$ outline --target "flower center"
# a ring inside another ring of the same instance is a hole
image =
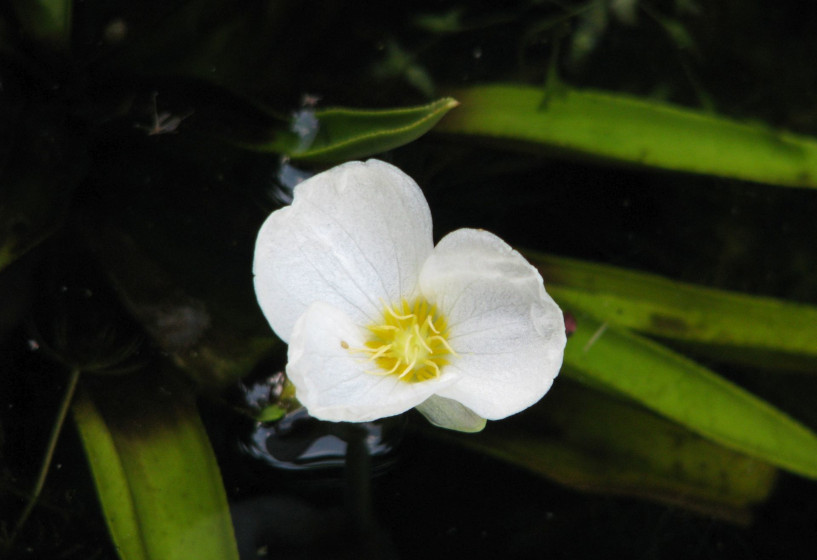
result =
[[[378,375],[397,375],[399,379],[409,382],[426,381],[440,376],[441,368],[449,363],[447,358],[456,354],[447,341],[447,324],[444,316],[423,298],[418,298],[413,303],[403,300],[394,306],[384,305],[382,322],[368,327],[371,336],[360,351],[369,354],[369,360],[378,365],[378,370],[369,372]]]

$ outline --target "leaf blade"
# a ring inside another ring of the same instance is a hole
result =
[[[327,163],[366,157],[402,146],[420,137],[436,125],[441,118],[459,104],[454,98],[446,97],[423,106],[370,110],[343,108],[331,108],[299,111],[293,119],[292,126],[298,134],[279,134],[271,142],[244,146],[252,149],[282,153],[297,161]],[[303,124],[298,124],[298,120],[304,120]]]
[[[648,339],[599,321],[586,311],[577,318],[577,328],[568,343],[565,353],[565,374],[592,386],[603,388],[631,399],[703,436],[730,448],[809,478],[817,478],[817,435],[778,409],[700,365]]]
[[[130,493],[124,468],[116,450],[116,444],[101,415],[85,389],[79,389],[72,407],[72,414],[79,431],[92,472],[108,527],[109,532],[121,557],[125,560],[151,560],[143,539],[138,516]],[[105,464],[105,469],[98,468]]]
[[[696,352],[719,360],[756,366],[814,371],[817,361],[817,307],[766,297],[748,295],[686,283],[652,274],[612,266],[528,251],[523,253],[539,270],[546,280],[549,293],[563,306],[590,310],[594,316],[610,324],[631,329],[640,333],[680,343]]]
[[[540,88],[517,85],[491,84],[447,91],[461,102],[461,108],[439,123],[434,132],[483,137],[503,142],[509,147],[564,153],[574,156],[596,158],[630,165],[719,176],[789,187],[817,188],[817,140],[773,129],[765,125],[745,123],[663,103],[599,91],[559,88],[548,95]]]
[[[110,533],[124,560],[180,560],[193,557],[205,560],[239,560],[228,506],[217,463],[205,431],[188,390],[169,376],[159,382],[158,376],[130,375],[107,383],[85,385],[74,405],[74,415],[90,464]]]
[[[463,437],[440,430],[428,430],[429,434],[497,458],[570,487],[593,493],[630,496],[673,505],[736,522],[747,522],[750,517],[750,507],[766,499],[773,488],[777,470],[771,465],[732,451],[707,440],[674,423],[650,413],[637,405],[582,386],[562,377],[542,402],[516,417],[490,425],[484,432]]]

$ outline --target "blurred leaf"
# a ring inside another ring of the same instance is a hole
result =
[[[434,131],[491,139],[494,145],[612,161],[632,165],[712,175],[791,187],[817,188],[817,140],[773,129],[765,125],[744,123],[664,103],[598,91],[584,91],[565,87],[550,91],[548,97],[542,88],[517,85],[486,85],[447,91],[461,102],[461,107],[438,124]]]
[[[34,274],[34,260],[24,260],[4,270],[0,262],[0,303],[0,341],[4,338],[6,334],[14,328],[30,313],[29,307],[38,295],[37,283],[33,280]]]
[[[201,384],[217,388],[225,386],[246,375],[263,355],[275,346],[276,340],[260,317],[252,291],[251,268],[247,265],[245,282],[227,286],[221,282],[228,273],[229,260],[224,259],[220,276],[217,268],[203,278],[214,282],[207,297],[197,297],[195,281],[205,268],[206,262],[201,261],[198,269],[183,266],[189,255],[177,253],[178,266],[171,266],[159,255],[150,253],[139,244],[151,245],[153,240],[136,240],[113,227],[98,230],[105,243],[91,243],[124,304],[160,347],[170,355],[176,365]],[[186,240],[167,241],[173,247]],[[164,230],[155,230],[158,236]]]
[[[608,27],[609,20],[608,15],[609,6],[607,0],[590,0],[578,16],[578,21],[571,37],[568,55],[571,66],[576,68],[583,63],[596,48],[601,41]]]
[[[121,301],[162,350],[167,352],[176,365],[201,384],[214,388],[224,387],[250,372],[261,356],[275,346],[276,340],[259,309],[252,284],[252,260],[255,236],[266,214],[247,192],[249,182],[225,169],[210,167],[184,157],[176,142],[183,140],[183,135],[141,136],[142,145],[129,145],[127,150],[117,149],[96,166],[93,178],[99,194],[79,221],[84,229],[85,240],[110,280]],[[241,169],[249,174],[258,171],[247,161]],[[166,153],[157,147],[168,146]],[[232,166],[236,160],[226,159]]]
[[[418,62],[412,54],[404,49],[394,39],[386,42],[384,55],[383,59],[372,67],[371,73],[378,81],[398,79],[402,79],[425,97],[430,98],[434,96],[435,90],[433,79],[424,66]]]
[[[86,383],[78,393],[72,409],[88,459],[111,536],[123,560],[166,560],[195,558],[199,560],[237,560],[238,556],[228,505],[216,460],[190,393],[166,375],[151,375],[143,371],[138,374],[118,378],[114,383]]]
[[[627,25],[635,25],[637,18],[637,10],[642,6],[639,6],[639,0],[611,0],[608,2],[611,13],[621,22]]]
[[[456,7],[440,13],[430,13],[418,14],[412,18],[413,25],[426,32],[442,34],[461,32],[465,27],[462,22],[462,17],[465,10],[461,7]]]
[[[568,308],[581,308],[612,325],[629,328],[642,333],[682,343],[696,352],[719,360],[775,368],[794,368],[814,372],[817,362],[817,307],[757,296],[752,296],[683,283],[652,274],[526,251],[526,256],[538,267],[546,281],[547,289],[560,304]]]
[[[0,173],[3,177],[0,192],[0,271],[53,234],[64,222],[75,187],[84,178],[88,164],[84,139],[54,123],[57,118],[49,109],[38,106],[25,106],[12,109],[4,105],[0,109],[0,125],[9,140],[0,147]]]
[[[254,418],[255,421],[260,422],[274,422],[279,420],[287,414],[287,409],[276,404],[272,404],[262,408]]]
[[[457,7],[438,12],[419,13],[411,18],[412,25],[423,32],[440,35],[446,35],[481,30],[511,24],[519,20],[521,15],[519,9],[509,8],[503,10],[500,5],[500,11],[493,11],[475,10]]]
[[[653,11],[650,11],[651,16],[660,24],[678,49],[685,50],[695,51],[697,46],[694,39],[680,20],[669,17],[664,17]]]
[[[269,63],[279,46],[278,12],[285,11],[284,7],[261,2],[235,4],[218,0],[186,0],[182,2],[118,3],[115,11],[108,7],[110,22],[116,22],[116,33],[110,26],[104,39],[115,47],[100,63],[100,75],[118,75],[124,72],[153,79],[171,76],[199,79],[228,88],[232,91],[252,95],[256,87],[282,80],[286,74],[281,75],[281,68],[287,68],[290,62],[282,57],[273,64]],[[99,41],[99,29],[88,27],[82,39]]]
[[[637,406],[581,386],[566,379],[559,379],[542,402],[516,417],[491,424],[481,433],[459,438],[439,429],[429,433],[504,460],[574,488],[599,493],[631,496],[671,504],[736,522],[748,522],[752,505],[762,502],[772,490],[777,470],[768,464],[716,445],[673,423],[652,414]]]
[[[577,327],[566,347],[563,373],[585,383],[629,398],[701,435],[732,449],[810,478],[817,478],[817,435],[776,408],[698,364],[654,342],[598,320],[585,311],[567,308],[576,315]]]
[[[21,25],[30,38],[36,41],[45,41],[65,47],[69,43],[71,36],[71,30],[73,6],[73,0],[13,0],[14,7]]]
[[[305,109],[295,114],[292,121],[292,134],[280,135],[272,142],[246,146],[252,149],[283,153],[298,161],[319,162],[337,162],[350,159],[358,159],[393,149],[413,141],[427,132],[450,110],[459,104],[452,98],[443,98],[427,105],[403,108],[372,110],[333,108],[318,110]]]

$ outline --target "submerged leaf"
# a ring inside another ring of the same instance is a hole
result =
[[[71,37],[71,32],[73,5],[73,0],[16,0],[12,3],[21,25],[30,38],[39,41],[44,41],[63,46],[67,46]]]
[[[577,327],[566,347],[563,373],[588,384],[629,398],[701,435],[732,449],[810,478],[817,478],[817,435],[776,408],[709,370],[659,344],[598,320],[588,314],[577,314]]]
[[[214,172],[179,158],[174,158],[149,150],[139,153],[135,147],[130,150],[131,163],[111,155],[107,172],[100,181],[98,207],[92,218],[82,220],[86,241],[125,306],[161,349],[194,380],[210,387],[223,387],[248,374],[262,355],[275,346],[276,342],[260,312],[252,286],[251,268],[254,237],[264,213],[230,181],[220,182]],[[193,183],[198,189],[194,197],[188,188]]]
[[[696,352],[719,360],[758,366],[799,369],[814,372],[817,361],[817,307],[765,297],[753,296],[688,284],[651,274],[567,258],[525,251],[526,256],[537,266],[547,282],[548,291],[564,306],[588,310],[596,317],[612,325],[626,327],[644,334],[682,343]]]
[[[200,384],[212,387],[223,387],[246,375],[263,355],[275,346],[276,340],[263,329],[254,308],[243,299],[251,286],[249,282],[224,285],[218,282],[230,274],[229,263],[225,258],[220,271],[221,277],[215,272],[204,277],[213,284],[205,299],[191,294],[191,286],[207,263],[202,258],[197,269],[184,267],[182,258],[174,265],[148,249],[150,241],[141,239],[145,246],[113,227],[103,229],[106,241],[93,246],[122,302],[174,363]],[[186,240],[175,239],[181,246]]]
[[[134,375],[118,378],[115,383],[87,384],[78,393],[72,409],[88,459],[110,533],[122,560],[166,560],[196,558],[202,560],[237,560],[238,556],[228,505],[217,463],[194,403],[185,389],[166,376],[148,375]]]
[[[110,534],[123,560],[149,560],[150,556],[147,551],[140,525],[140,518],[135,510],[135,506],[122,460],[118,453],[115,440],[104,419],[87,393],[82,390],[78,393],[72,408],[73,415],[82,439],[108,526]]]
[[[65,221],[75,188],[84,177],[88,167],[88,159],[83,138],[55,123],[48,109],[40,106],[15,105],[14,95],[9,95],[9,103],[0,107],[0,125],[12,140],[0,145],[0,170],[3,180],[0,190],[0,271],[51,236]]]
[[[746,123],[668,104],[617,94],[564,87],[548,95],[540,88],[518,85],[486,85],[448,91],[462,103],[460,109],[439,123],[434,131],[492,139],[496,144],[536,151],[545,151],[647,167],[712,175],[791,187],[817,188],[817,139],[773,129],[761,124]]]
[[[367,110],[340,108],[330,108],[318,110],[305,109],[293,115],[291,135],[278,134],[272,142],[245,146],[251,149],[283,153],[296,160],[315,162],[334,162],[363,158],[402,146],[420,137],[432,128],[444,115],[459,104],[454,98],[444,98],[423,106],[389,109]]]
[[[636,406],[561,378],[544,401],[518,417],[491,424],[483,433],[459,437],[436,429],[428,433],[496,457],[572,487],[591,492],[630,496],[671,504],[736,522],[749,521],[751,506],[764,500],[772,490],[777,470],[768,464],[716,445],[673,423],[652,414]]]

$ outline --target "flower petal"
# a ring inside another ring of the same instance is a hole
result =
[[[262,310],[278,336],[288,342],[295,323],[313,302],[324,301],[346,312],[356,324],[365,325],[378,319],[385,303],[392,304],[416,294],[419,269],[433,249],[430,211],[421,190],[413,180],[394,166],[377,160],[349,162],[312,177],[295,187],[293,204],[272,213],[261,228],[256,243],[254,267],[256,293]]]
[[[462,229],[451,233],[442,239],[421,271],[420,283],[422,294],[447,316],[449,327],[448,341],[457,355],[443,371],[453,370],[461,374],[457,383],[439,391],[437,395],[458,401],[480,416],[490,419],[500,419],[520,411],[537,402],[549,389],[561,366],[566,338],[562,311],[545,291],[541,275],[521,255],[493,234],[480,230]]]
[[[304,405],[312,416],[323,420],[361,422],[399,414],[423,402],[435,392],[456,381],[457,373],[451,372],[429,381],[412,383],[399,380],[396,375],[380,375],[366,372],[377,368],[362,352],[356,352],[354,348],[362,348],[366,339],[366,332],[341,310],[325,303],[318,302],[309,307],[295,325],[289,345],[287,375],[295,386],[297,399]]]
[[[486,419],[479,416],[459,402],[436,395],[433,395],[415,408],[431,423],[436,426],[457,431],[473,433],[483,430],[486,424]]]

